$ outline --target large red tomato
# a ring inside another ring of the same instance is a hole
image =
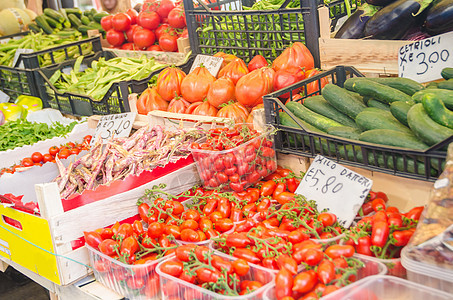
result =
[[[313,95],[317,95],[321,94],[319,92],[325,85],[329,83],[328,76],[324,76],[319,80],[314,81],[307,84],[307,87],[306,85],[307,90],[305,93],[307,96],[313,93]],[[323,72],[317,69],[310,69],[312,70],[308,70],[305,74],[307,79],[319,74]],[[319,86],[319,81],[321,84],[321,86]]]
[[[304,73],[301,71],[297,74],[292,73],[282,69],[278,71],[276,71],[274,76],[273,87],[275,91],[285,88],[304,79]],[[289,97],[290,97],[290,92],[288,92],[280,96],[281,99],[285,99]],[[293,94],[297,93],[301,90],[299,88],[293,90]]]
[[[273,88],[273,79],[274,71],[270,68],[260,68],[262,69],[257,69],[240,78],[236,85],[235,92],[237,101],[246,107],[251,108],[255,106],[260,103],[263,103],[263,96],[272,92]]]
[[[293,45],[287,48],[273,61],[272,68],[276,71],[283,69],[287,71],[292,73],[296,73],[303,69],[303,72],[314,68],[314,59],[312,55],[306,46],[300,42],[295,42]]]
[[[176,7],[175,6],[174,3],[170,0],[162,0],[156,10],[156,11],[162,19],[167,18],[171,10]]]
[[[166,111],[168,107],[168,102],[162,99],[162,98],[158,93],[156,87],[151,87],[153,88],[148,88],[142,93],[137,101],[137,110],[139,114],[143,114],[146,115],[149,111],[158,110]]]
[[[156,11],[156,10],[159,5],[159,1],[157,0],[145,0],[142,7],[141,11]]]
[[[224,59],[222,63],[221,68],[223,68],[227,65],[234,60],[238,58],[237,56],[231,54],[227,54],[223,52],[219,52],[212,56],[216,57],[220,57]]]
[[[106,38],[108,43],[113,46],[119,46],[123,44],[125,40],[124,33],[119,31],[113,30],[115,29],[110,29],[106,34]]]
[[[220,109],[217,114],[217,117],[233,119],[236,124],[239,123],[244,123],[246,120],[248,116],[248,111],[243,105],[238,102],[232,102],[227,104]]]
[[[201,105],[198,106],[193,110],[192,114],[199,115],[207,116],[211,116],[215,117],[217,114],[218,110],[207,101],[204,101]]]
[[[163,51],[171,52],[175,52],[178,50],[177,41],[177,36],[169,33],[165,33],[161,35],[159,39],[159,45]]]
[[[169,12],[168,17],[168,22],[171,27],[176,28],[184,28],[186,25],[186,20],[184,11],[185,10],[180,7],[175,7]]]
[[[156,12],[152,11],[143,11],[138,14],[137,19],[137,24],[141,26],[150,30],[155,30],[159,25],[161,20],[159,15]]]
[[[167,24],[160,24],[156,30],[155,29],[155,33],[157,40],[165,33],[173,33],[174,36],[176,33],[176,31]]]
[[[112,25],[112,21],[113,15],[109,15],[102,18],[100,23],[102,28],[107,32],[109,30],[113,28]]]
[[[186,76],[183,80],[181,84],[181,93],[184,99],[192,103],[202,101],[206,98],[208,92],[211,85],[215,80],[215,77],[203,66],[195,68],[195,70]]]
[[[168,67],[161,71],[157,79],[156,86],[157,84],[157,91],[162,98],[167,101],[172,100],[176,96],[181,96],[181,84],[186,75],[183,71],[178,68],[174,67]]]
[[[119,13],[115,15],[114,15],[112,19],[112,27],[117,31],[127,31],[129,28],[131,24],[131,20],[129,16],[125,13]]]
[[[136,24],[132,25],[126,32],[126,38],[128,42],[133,43],[133,36],[134,32],[138,30],[138,29],[142,29],[142,27]]]
[[[138,12],[133,8],[131,8],[127,10],[126,13],[130,18],[131,20],[131,25],[136,24],[137,20]]]
[[[230,78],[226,77],[221,77],[212,83],[207,95],[207,99],[210,104],[217,108],[219,108],[220,105],[236,99],[235,94],[235,86],[233,82]]]
[[[151,30],[144,28],[136,30],[133,34],[133,40],[138,49],[141,49],[149,47],[154,44],[155,40],[155,36],[153,32]]]
[[[261,55],[255,55],[257,56],[253,57],[251,61],[249,62],[248,67],[249,72],[254,71],[252,70],[258,69],[269,65],[265,58]]]
[[[180,113],[185,113],[186,109],[190,106],[190,103],[183,99],[182,97],[178,96],[176,97],[170,101],[167,111],[169,112]]]
[[[234,84],[237,84],[238,80],[243,76],[249,73],[248,69],[245,63],[242,59],[238,58],[237,58],[221,69],[218,74],[218,77],[227,77],[231,78]]]

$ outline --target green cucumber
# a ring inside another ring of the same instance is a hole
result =
[[[424,96],[422,101],[423,107],[432,120],[443,126],[453,129],[453,111],[447,109],[442,101],[437,97],[433,95],[428,94]]]
[[[43,15],[47,22],[51,27],[56,28],[60,30],[63,28],[63,25],[57,21],[52,18],[48,17],[47,15]]]
[[[53,31],[52,27],[48,24],[44,15],[40,15],[35,18],[35,21],[40,28],[46,33],[49,34],[51,34]]]
[[[453,79],[448,79],[448,80],[440,82],[439,81],[437,87],[440,89],[444,89],[453,90]]]
[[[414,93],[424,89],[423,85],[411,79],[406,78],[394,77],[389,77],[385,78],[366,78],[368,79],[375,82],[391,87],[400,91],[410,96],[412,96]]]
[[[87,25],[94,28],[95,29],[99,30],[99,32],[104,33],[105,33],[105,31],[100,24],[93,21],[92,21]]]
[[[428,114],[425,110],[422,103],[418,103],[411,107],[407,115],[407,119],[409,126],[414,133],[418,138],[426,143],[431,146],[440,142],[448,138],[453,135],[453,130],[447,127],[441,125],[437,123],[430,118]]]
[[[83,25],[81,21],[75,14],[69,13],[68,12],[68,17],[72,25],[76,28],[77,28]]]
[[[30,23],[27,25],[29,30],[33,31],[35,33],[41,32],[41,28],[35,23]]]
[[[362,110],[366,108],[365,103],[361,102],[355,97],[350,94],[347,90],[333,84],[328,84],[322,89],[322,94],[325,100],[335,108],[346,115],[354,119]]]
[[[357,115],[355,121],[363,131],[375,129],[390,129],[395,130],[406,133],[411,133],[410,129],[402,124],[395,118],[390,114],[392,113],[382,110],[382,112],[378,112],[366,110]]]
[[[369,112],[380,113],[390,118],[393,115],[388,111],[380,108],[374,107],[368,107],[362,111],[364,111]]]
[[[361,141],[372,143],[385,145],[398,147],[419,150],[424,150],[430,147],[419,140],[414,134],[410,133],[404,133],[400,131],[388,129],[374,129],[372,130],[366,131],[360,134],[359,139]]]
[[[438,87],[438,82],[431,82],[427,84],[425,88],[427,89],[431,89],[433,88],[437,89]]]
[[[64,8],[65,11],[67,15],[72,14],[77,15],[75,16],[80,17],[82,15],[82,11],[78,8]]]
[[[309,136],[305,135],[299,134],[288,133],[288,140],[291,146],[295,147],[296,145],[300,146],[301,145],[305,145],[310,147],[310,141]],[[299,129],[300,127],[288,114],[284,112],[279,112],[280,121],[281,125],[282,125]],[[296,117],[299,123],[303,124],[303,129],[310,132],[319,133],[324,133],[318,129],[310,124]],[[315,147],[316,151],[321,151],[320,142],[322,147],[325,152],[328,149],[326,141],[317,139],[314,139]],[[295,137],[298,143],[295,143],[294,137]],[[303,136],[303,141],[302,139]]]
[[[96,22],[100,23],[102,18],[107,16],[110,14],[106,12],[100,12],[95,14],[94,13],[93,17]]]
[[[45,8],[43,11],[44,14],[49,17],[60,23],[62,23],[66,20],[65,19],[60,13],[55,10],[54,10],[51,8]]]
[[[325,132],[328,128],[336,126],[342,126],[341,124],[322,115],[316,113],[312,111],[298,102],[291,101],[286,104],[286,106],[289,110],[299,118],[309,123],[319,129]]]
[[[359,94],[355,92],[349,91],[348,92],[349,94],[355,98],[355,99],[364,104],[366,104],[364,97],[363,97]]]
[[[287,113],[283,112],[279,113],[281,124],[285,126],[291,127],[300,128],[300,127]],[[299,122],[303,125],[303,129],[312,132],[321,133],[325,133],[324,132],[315,127],[301,119],[296,117]]]
[[[390,106],[387,104],[374,99],[370,99],[367,103],[368,108],[369,107],[373,107],[388,111],[390,111]],[[399,102],[401,101],[396,101]]]
[[[80,19],[83,24],[84,25],[88,25],[91,21],[87,16],[83,15]]]
[[[303,105],[315,112],[331,119],[343,125],[358,128],[354,120],[340,112],[332,106],[325,100],[323,96],[319,95],[317,96],[313,96],[305,99]]]
[[[409,103],[413,102],[412,98],[408,95],[396,89],[373,81],[367,78],[359,77],[355,77],[346,80],[344,85],[347,89],[358,93],[363,96],[368,96],[380,101],[391,104],[391,102],[398,101],[403,101]]]
[[[66,28],[71,28],[71,24],[66,12],[64,8],[63,8],[59,10],[60,14],[64,17],[65,21],[64,19],[63,26]]]
[[[426,89],[418,92],[413,95],[412,98],[416,103],[421,103],[423,98],[426,94],[432,94],[436,96],[441,100],[442,100],[446,107],[450,109],[453,109],[453,91],[445,89],[436,89],[432,88],[434,89]]]
[[[441,76],[446,80],[453,79],[453,68],[449,67],[445,67],[447,68],[443,68],[441,72]]]
[[[354,140],[358,140],[361,131],[356,128],[347,126],[340,126],[338,127],[331,127],[327,129],[327,133],[331,135],[337,136],[345,138]]]
[[[407,122],[407,114],[409,110],[411,107],[410,105],[404,102],[398,101],[394,102],[390,105],[390,111],[395,118],[403,124],[407,126],[409,126]]]

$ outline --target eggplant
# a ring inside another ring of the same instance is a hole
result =
[[[420,20],[424,20],[425,16],[421,13],[430,5],[433,0],[398,0],[390,4],[379,11],[370,18],[365,27],[364,33],[365,37],[369,37],[375,39],[384,39],[388,40],[401,39],[407,32],[411,28],[415,26]]]
[[[378,6],[385,6],[395,1],[396,0],[365,0],[365,2],[371,5]]]
[[[426,30],[430,35],[435,35],[451,31],[453,31],[453,0],[442,0],[438,1],[428,10],[425,25]]]
[[[367,4],[365,3],[354,12],[343,24],[340,28],[335,35],[335,38],[346,39],[358,39],[363,37],[363,32],[366,23],[380,8],[376,6]]]

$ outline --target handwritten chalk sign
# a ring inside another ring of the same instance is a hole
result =
[[[441,71],[444,67],[453,66],[453,32],[451,32],[418,41],[401,47],[398,54],[399,68],[399,77],[409,78],[421,83],[427,82],[441,78]]]
[[[113,137],[128,137],[132,129],[132,126],[136,116],[136,112],[130,112],[126,113],[116,114],[102,116],[97,125],[95,132],[95,136],[92,140],[92,142],[95,142],[99,136],[103,141],[104,144]]]
[[[18,62],[20,54],[27,53],[33,53],[34,51],[35,50],[31,49],[18,48],[15,53],[15,55],[13,59],[13,66],[20,68],[24,68],[24,65],[22,60],[21,60],[18,65]]]
[[[189,73],[191,73],[195,68],[200,66],[201,64],[208,69],[209,72],[215,77],[216,77],[221,67],[223,60],[224,59],[220,57],[216,57],[205,55],[197,55],[191,68]]]
[[[302,180],[295,193],[305,196],[307,200],[314,200],[317,204],[319,211],[326,209],[335,214],[342,225],[346,227],[350,226],[360,208],[369,192],[372,186],[372,180],[365,177],[343,166],[320,155],[317,155]]]

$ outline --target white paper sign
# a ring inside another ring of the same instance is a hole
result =
[[[19,65],[16,66],[17,63],[19,58],[20,54],[25,53],[32,53],[35,51],[32,49],[24,49],[20,48],[16,50],[15,55],[13,61],[13,66],[20,68],[24,68],[24,65],[22,60],[19,64]]]
[[[314,200],[317,204],[319,211],[326,209],[335,214],[342,225],[346,227],[350,226],[360,208],[369,192],[372,186],[373,181],[343,166],[320,155],[317,155],[302,180],[295,193],[305,196],[307,200]]]
[[[97,140],[98,136],[102,139],[104,143],[113,137],[128,137],[132,129],[132,126],[136,116],[136,112],[129,112],[127,113],[115,114],[102,116],[97,125],[94,137],[92,140],[92,143]]]
[[[220,57],[216,57],[205,55],[197,55],[191,68],[189,73],[191,73],[195,68],[200,66],[202,63],[204,67],[206,67],[209,72],[215,77],[216,77],[221,67],[223,60],[224,59]]]
[[[0,91],[0,103],[5,103],[9,102],[10,98],[10,96],[5,93],[1,90]]]
[[[399,70],[399,77],[409,78],[421,83],[423,83],[442,78],[441,75],[441,70],[446,67],[453,67],[453,32],[451,32],[418,41],[401,47],[398,54]]]

